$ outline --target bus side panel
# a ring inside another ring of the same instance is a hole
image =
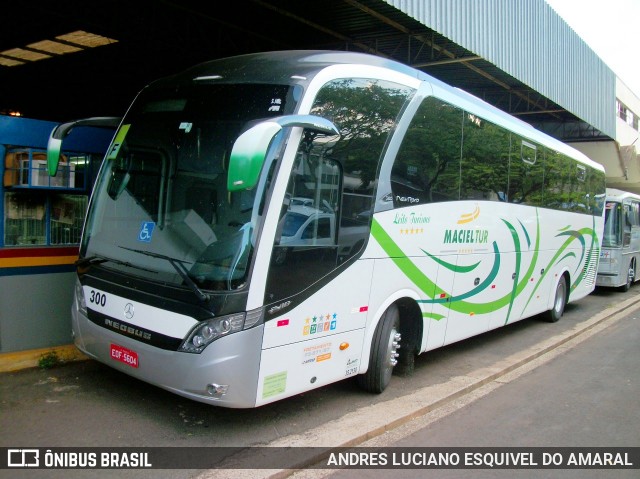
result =
[[[640,275],[638,271],[638,266],[640,259],[640,228],[633,226],[631,229],[631,241],[629,246],[610,247],[602,248],[600,256],[596,285],[606,287],[619,287],[625,285],[632,263],[635,264],[634,275],[634,281],[640,280]]]
[[[538,222],[536,209],[502,202],[472,201],[462,201],[443,208],[432,216],[438,218],[435,238],[443,238],[439,247],[443,253],[452,250],[458,254],[453,283],[448,304],[450,310],[444,344],[449,344],[519,320],[531,314],[532,309],[546,309],[546,297],[535,299],[536,282],[540,279],[536,271],[537,256],[534,249],[538,247]]]
[[[598,220],[588,215],[563,213],[551,210],[499,202],[475,201],[460,201],[453,203],[436,203],[375,214],[372,231],[375,241],[365,252],[372,257],[390,256],[389,260],[377,259],[371,298],[379,298],[381,307],[370,320],[378,319],[391,298],[397,299],[400,291],[412,291],[418,296],[424,320],[422,352],[463,339],[548,310],[552,303],[551,293],[564,271],[571,273],[571,300],[579,299],[592,291],[597,257]],[[364,342],[367,350],[373,328],[371,327]],[[411,223],[417,218],[423,222],[418,225]]]
[[[630,253],[631,259],[630,257],[628,264],[630,267],[632,260],[635,266],[634,273],[634,281],[638,281],[640,278],[640,274],[638,271],[638,266],[640,259],[640,225],[633,224],[631,228]],[[640,218],[636,221],[640,222]],[[628,270],[624,272],[628,273]]]
[[[548,300],[551,289],[549,277],[545,272],[547,268],[555,250],[555,239],[556,227],[549,216],[550,210],[532,207],[516,205],[511,205],[510,221],[518,235],[519,254],[513,254],[511,260],[511,274],[517,275],[517,281],[511,286],[515,289],[515,294],[506,318],[502,324],[492,323],[490,329],[541,313],[548,309]]]
[[[452,310],[449,317],[445,343],[449,343],[482,333],[488,330],[491,324],[503,325],[507,316],[508,306],[503,306],[499,299],[509,294],[513,281],[493,275],[498,264],[506,271],[512,270],[507,263],[513,258],[513,253],[501,254],[487,251],[481,254],[460,254],[458,258],[458,268],[466,268],[476,264],[472,271],[456,273],[452,294]]]
[[[613,247],[611,248],[603,248],[601,251],[596,284],[597,286],[608,287],[619,287],[624,285],[627,281],[628,269],[633,258],[636,258],[636,264],[638,264],[638,255],[629,249],[620,247]],[[635,272],[636,279],[638,279],[639,273]]]
[[[374,262],[370,260],[361,260],[356,262],[337,277],[290,311],[265,323],[265,327],[258,382],[257,405],[265,404],[329,384],[348,377],[357,375],[360,367],[365,326],[370,309],[369,296]]]
[[[508,278],[509,290],[505,292],[511,297],[505,308],[504,315],[492,318],[489,325],[490,330],[534,315],[547,309],[549,287],[548,282],[541,277],[539,264],[542,252],[526,251],[520,251],[519,256],[514,252],[504,255],[507,271],[511,274]],[[515,274],[515,279],[510,278]]]
[[[544,271],[552,259],[555,246],[554,234],[555,226],[551,228],[549,210],[521,205],[509,204],[502,213],[503,223],[500,243],[502,272],[496,288],[505,307],[501,313],[492,317],[489,324],[489,330],[497,328],[543,312],[548,309],[550,289],[550,278]]]
[[[290,311],[265,322],[265,329],[262,350],[305,341],[365,327],[369,308],[369,295],[374,261],[358,260],[342,273]]]
[[[360,329],[343,333],[320,337],[310,340],[262,350],[261,367],[259,375],[256,405],[259,406],[314,389],[358,374],[364,330]]]
[[[549,310],[553,303],[556,284],[562,274],[567,274],[569,278],[569,301],[575,301],[591,293],[595,287],[595,282],[599,259],[600,244],[602,237],[602,218],[573,213],[564,213],[551,210],[541,210],[540,218],[542,238],[536,274],[541,278],[542,283],[539,288],[535,290],[535,298],[531,299],[530,307],[539,295],[541,300],[546,300],[546,307],[540,310],[536,308],[528,312],[527,317],[533,313]]]
[[[368,358],[376,323],[390,304],[401,298],[413,298],[421,309],[423,335],[419,342],[421,352],[428,348],[431,341],[435,343],[431,348],[442,346],[449,312],[445,305],[447,293],[453,284],[453,273],[440,265],[430,255],[433,233],[429,207],[420,206],[383,212],[375,214],[372,225],[372,237],[363,255],[376,259],[371,291],[371,300],[372,312],[367,329],[363,358]],[[444,254],[443,261],[456,263],[456,254]]]
[[[431,261],[426,256],[406,258],[398,257],[376,259],[371,290],[371,303],[372,311],[369,319],[363,352],[363,361],[367,361],[370,353],[372,339],[378,322],[388,307],[400,298],[413,298],[420,308],[423,334],[419,341],[421,351],[426,348],[427,338],[432,339],[440,346],[444,340],[448,312],[447,308],[441,308],[438,313],[434,313],[435,309],[433,298],[439,270],[438,264]],[[415,282],[408,279],[415,274]],[[449,274],[451,283],[453,276]],[[365,371],[364,367],[361,372]]]

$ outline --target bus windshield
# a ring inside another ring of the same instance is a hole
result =
[[[227,169],[233,141],[256,120],[292,113],[295,105],[289,85],[220,84],[196,85],[165,90],[158,88],[142,92],[123,121],[106,156],[89,212],[81,250],[86,261],[99,262],[102,266],[164,284],[183,285],[196,290],[235,290],[245,285],[255,242],[256,223],[259,217],[260,189],[231,192],[227,190]]]
[[[605,208],[605,221],[602,247],[610,247],[621,246],[622,242],[621,231],[621,216],[622,211],[621,204],[616,202],[607,202]]]

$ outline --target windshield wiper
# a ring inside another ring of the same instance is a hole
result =
[[[77,267],[83,268],[88,266],[110,262],[120,265],[128,267],[134,268],[148,272],[157,273],[156,271],[138,266],[125,261],[109,258],[97,255],[93,255],[76,260],[73,264]]]
[[[167,260],[175,270],[195,294],[200,301],[205,302],[210,300],[210,296],[202,291],[198,287],[188,274],[188,272],[183,263],[189,263],[189,262],[180,260],[164,255],[157,253],[120,246],[120,248],[156,258]]]
[[[109,259],[95,255],[93,256],[86,257],[78,259],[74,263],[74,265],[78,267],[84,267],[95,264],[100,264],[109,261]]]

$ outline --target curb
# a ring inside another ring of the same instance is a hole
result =
[[[57,346],[32,350],[20,351],[5,353],[0,354],[0,373],[14,372],[40,366],[40,362],[45,356],[52,355],[61,364],[76,361],[89,359],[82,353],[73,344],[67,345]]]

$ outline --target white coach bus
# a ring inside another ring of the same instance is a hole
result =
[[[603,228],[604,169],[577,151],[474,97],[400,63],[364,54],[322,51],[290,51],[253,54],[208,62],[143,88],[121,121],[104,161],[91,201],[82,239],[72,319],[75,345],[88,356],[130,375],[196,401],[237,408],[256,407],[354,376],[363,388],[379,394],[389,385],[393,368],[411,371],[416,355],[540,313],[557,322],[567,302],[580,299],[594,290]],[[51,132],[49,173],[55,173],[57,150],[74,122]],[[110,119],[91,119],[82,124],[110,123]]]
[[[637,267],[640,257],[640,195],[612,188],[606,188],[605,221],[601,253],[597,276],[596,285],[606,287],[617,287],[626,292],[634,282],[638,280]]]

